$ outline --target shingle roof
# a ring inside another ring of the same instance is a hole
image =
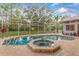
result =
[[[72,16],[69,16],[65,17],[64,21],[62,22],[74,21],[79,21],[79,14],[76,15],[71,17]]]

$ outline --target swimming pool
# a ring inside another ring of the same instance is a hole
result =
[[[24,45],[28,44],[31,40],[32,39],[27,39],[27,37],[22,37],[24,38],[14,38],[6,40],[4,40],[3,45]]]
[[[34,36],[28,37],[30,36],[26,37],[28,36],[24,37],[20,38],[21,37],[16,38],[12,38],[7,40],[3,40],[5,41],[1,44],[4,45],[26,45],[33,40],[73,40],[75,38],[66,36],[53,35],[45,35],[43,36]]]

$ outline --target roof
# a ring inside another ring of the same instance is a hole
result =
[[[76,15],[72,16],[69,16],[65,17],[64,21],[61,22],[79,22],[79,14]]]

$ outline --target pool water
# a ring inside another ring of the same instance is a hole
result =
[[[46,36],[36,36],[32,37],[32,39],[37,40],[37,39],[42,40],[73,40],[74,38],[73,37],[61,36],[54,35],[52,36],[53,35],[50,35]]]
[[[47,43],[41,43],[36,46],[51,46]]]
[[[32,38],[34,39],[38,39],[43,40],[41,39],[46,40],[62,40],[64,38],[61,36],[36,36]]]
[[[6,40],[4,40],[3,45],[26,45],[30,42],[32,41],[30,40],[73,40],[75,38],[70,37],[60,36],[54,35],[56,36],[32,36],[31,38],[29,37],[18,38],[14,38]],[[48,44],[47,43],[47,45],[48,45]]]
[[[47,46],[47,47],[52,45],[53,44],[55,43],[49,40],[34,40],[33,45],[40,46]]]
[[[29,43],[31,41],[26,38],[28,37],[23,37],[25,38],[13,39],[15,38],[7,40],[3,42],[3,45],[25,45]]]

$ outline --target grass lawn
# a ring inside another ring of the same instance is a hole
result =
[[[11,31],[4,33],[0,33],[0,38],[4,37],[17,36],[18,36],[18,31]],[[45,32],[40,31],[39,33],[36,31],[31,31],[30,33],[27,31],[21,31],[20,30],[19,35],[23,35],[32,34],[40,34]],[[46,31],[46,33],[47,33],[47,32]]]
[[[1,32],[0,34],[0,38],[4,37],[17,36],[18,36],[18,31],[10,31],[2,34]],[[32,34],[39,34],[44,33],[48,33],[50,32],[48,32],[39,31],[39,33],[36,31],[31,31],[29,34],[29,31],[21,31],[20,30],[19,35],[23,35]],[[63,31],[59,30],[59,34],[60,33]],[[49,33],[52,33],[53,33],[53,31],[51,32]]]
[[[18,36],[18,31],[11,31],[4,33],[0,33],[0,37],[5,37],[14,36]],[[19,35],[25,35],[30,33],[27,31],[21,31],[20,30]],[[35,33],[37,32],[33,32],[31,33]]]

